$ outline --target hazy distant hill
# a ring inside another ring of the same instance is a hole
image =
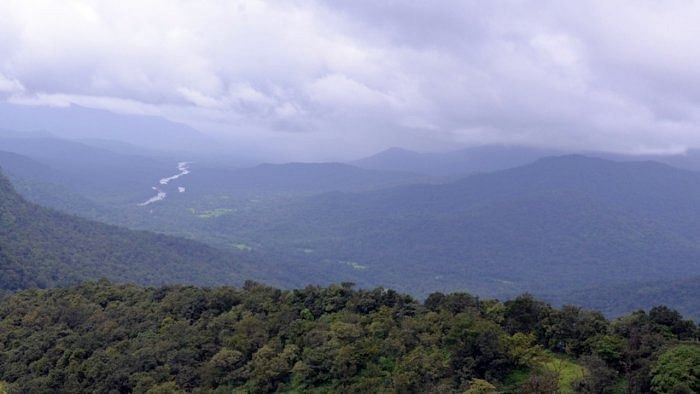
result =
[[[397,170],[441,176],[456,176],[484,172],[489,172],[506,169],[528,164],[542,158],[567,154],[581,154],[586,156],[618,161],[655,161],[665,163],[678,168],[693,170],[700,170],[700,151],[692,149],[684,153],[670,154],[628,154],[593,151],[584,151],[557,149],[537,148],[513,145],[486,145],[451,151],[441,152],[421,153],[399,148],[391,148],[368,157],[350,163],[363,168],[379,170]]]
[[[85,197],[74,190],[70,189],[67,185],[71,183],[68,177],[53,168],[29,158],[15,153],[0,151],[0,166],[13,184],[17,192],[32,202],[66,212],[75,213],[79,212],[84,216],[95,217],[104,215],[106,208]]]
[[[134,203],[152,194],[151,188],[160,178],[176,171],[177,160],[155,159],[137,155],[127,155],[77,142],[40,134],[30,134],[26,136],[16,133],[0,132],[0,150],[19,154],[51,168],[62,176],[52,180],[80,193],[85,196],[107,202]]]
[[[657,305],[671,305],[680,312],[693,319],[700,322],[700,276],[692,276],[687,278],[665,281],[658,281],[636,282],[614,286],[601,286],[568,292],[561,294],[544,296],[547,300],[559,305],[566,304],[574,304],[593,309],[599,310],[608,316],[617,317],[634,311],[647,309]],[[692,275],[698,274],[697,271],[690,273]]]
[[[413,185],[363,193],[334,193],[318,196],[271,211],[259,211],[244,215],[217,218],[217,229],[247,236],[263,244],[287,250],[309,250],[305,259],[353,265],[360,283],[389,285],[420,295],[438,289],[464,289],[483,294],[509,294],[524,291],[557,291],[641,281],[682,278],[691,272],[700,272],[700,211],[696,208],[700,197],[700,174],[650,162],[621,163],[578,156],[565,156],[544,159],[523,167],[470,177],[445,185]]]
[[[182,183],[196,193],[223,193],[234,196],[289,195],[309,195],[332,191],[361,191],[427,181],[429,177],[401,171],[378,171],[364,169],[341,163],[308,163],[262,164],[251,168],[231,169],[197,167],[195,162],[196,172],[191,177],[183,178]]]
[[[106,277],[114,280],[148,284],[178,283],[215,284],[230,284],[240,282],[243,264],[228,255],[200,243],[146,232],[138,232],[94,222],[41,207],[26,201],[16,193],[8,180],[0,174],[0,290],[12,290],[30,287],[45,287],[75,283],[87,279]]]
[[[108,140],[120,141],[144,148],[155,149],[161,151],[190,151],[196,148],[207,148],[213,145],[210,139],[191,127],[154,116],[149,116],[118,114],[107,111],[87,108],[74,105],[67,107],[55,107],[16,105],[7,103],[0,103],[0,129],[4,129],[20,131],[45,130],[58,137],[72,139],[89,139],[98,138]]]
[[[561,154],[562,152],[554,149],[534,148],[517,146],[497,145],[487,145],[446,152],[420,153],[399,148],[391,148],[366,158],[351,162],[351,164],[364,168],[379,170],[400,171],[406,171],[439,176],[464,175],[477,172],[489,172],[523,165],[543,157]]]

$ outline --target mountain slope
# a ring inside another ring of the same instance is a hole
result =
[[[599,310],[607,316],[615,317],[639,310],[648,309],[657,305],[670,305],[689,318],[700,321],[700,276],[691,277],[667,281],[657,281],[635,282],[627,284],[614,286],[601,286],[557,294],[544,296],[545,299],[558,305],[569,304],[576,304],[588,308]]]
[[[89,139],[98,136],[102,139],[114,140],[152,149],[163,150],[189,151],[194,148],[201,148],[213,145],[210,140],[196,130],[186,125],[170,121],[160,117],[150,116],[117,114],[107,111],[82,107],[75,105],[60,107],[30,106],[0,103],[0,128],[22,131],[37,130],[47,130],[59,137],[70,139]]]
[[[165,174],[172,172],[178,160],[155,159],[136,155],[126,155],[76,142],[49,136],[30,134],[23,136],[18,133],[0,133],[0,150],[19,154],[51,168],[62,175],[53,181],[92,199],[107,203],[132,204],[147,198],[152,194],[151,187]]]
[[[391,148],[373,155],[350,163],[362,168],[389,171],[406,171],[437,176],[445,176],[464,175],[477,172],[486,172],[500,170],[523,165],[544,157],[563,153],[553,149],[535,148],[520,146],[498,145],[487,145],[446,152],[420,153],[399,148]]]
[[[17,194],[8,180],[0,174],[0,290],[14,290],[29,287],[47,287],[75,283],[82,280],[106,277],[114,280],[150,284],[173,283],[218,284],[235,283],[239,281],[242,263],[234,263],[234,257],[197,242],[145,232],[132,231],[87,220],[64,214],[29,203]]]
[[[700,270],[700,210],[696,209],[700,196],[700,174],[650,162],[621,163],[578,156],[564,156],[539,160],[533,164],[509,170],[477,175],[444,185],[414,185],[363,193],[333,193],[315,197],[277,209],[218,218],[218,230],[223,228],[281,251],[312,250],[298,259],[350,264],[357,269],[358,283],[366,285],[387,285],[421,295],[437,290],[467,290],[486,295],[506,295],[524,291],[555,292],[601,285],[612,285],[661,279],[676,279]]]
[[[70,213],[78,213],[87,217],[100,217],[106,214],[107,208],[102,206],[87,198],[66,186],[71,183],[64,174],[46,165],[24,156],[9,152],[0,151],[0,167],[4,170],[5,174],[12,183],[17,192],[28,200],[43,206]]]
[[[183,184],[191,188],[193,192],[216,193],[225,193],[232,196],[306,195],[310,195],[332,191],[361,191],[412,183],[427,180],[426,176],[398,171],[377,171],[364,169],[341,163],[287,163],[285,164],[262,164],[251,168],[231,169],[209,168],[196,168],[196,174],[183,180]]]
[[[692,149],[680,153],[650,154],[617,153],[597,151],[562,150],[511,145],[485,145],[452,151],[422,153],[394,147],[349,163],[362,168],[388,171],[397,170],[437,176],[456,176],[482,172],[489,172],[511,168],[524,165],[546,157],[568,154],[581,154],[589,157],[609,160],[629,162],[642,161],[654,161],[667,164],[678,168],[696,171],[700,169],[700,150]]]

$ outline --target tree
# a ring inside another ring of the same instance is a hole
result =
[[[469,388],[466,390],[464,394],[493,394],[497,393],[496,387],[492,384],[485,380],[479,379],[472,379],[469,384]]]
[[[658,360],[652,369],[652,389],[657,393],[696,393],[700,392],[700,345],[694,344],[684,344],[672,348],[662,353]]]
[[[553,371],[543,371],[532,373],[522,386],[522,394],[555,394],[559,393],[559,374]]]

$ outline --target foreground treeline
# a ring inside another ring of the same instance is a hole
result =
[[[598,393],[632,392],[687,393],[700,392],[700,349],[697,326],[666,307],[657,307],[646,313],[641,311],[610,322],[599,313],[572,307],[555,309],[526,295],[506,302],[480,300],[467,294],[433,294],[423,303],[390,290],[354,290],[350,284],[284,291],[247,282],[243,289],[179,287],[146,288],[100,281],[66,289],[24,291],[0,300],[0,391],[35,393],[52,392],[149,393],[193,392],[435,392],[493,393],[498,392],[546,393],[567,392]]]

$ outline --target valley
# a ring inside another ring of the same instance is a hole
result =
[[[527,291],[559,303],[566,301],[601,308],[601,304],[589,300],[585,289],[604,288],[615,294],[629,294],[624,307],[604,307],[611,315],[651,306],[655,298],[640,298],[622,290],[626,284],[647,282],[668,283],[687,277],[686,272],[700,272],[700,250],[694,244],[700,233],[694,201],[700,197],[700,176],[693,172],[650,161],[618,161],[579,155],[543,157],[523,166],[459,177],[450,177],[364,169],[340,163],[296,163],[239,168],[222,167],[172,160],[179,173],[167,176],[168,169],[153,177],[158,194],[141,201],[134,199],[136,182],[123,181],[124,189],[105,198],[74,183],[66,174],[77,169],[66,161],[10,154],[2,161],[27,197],[73,214],[139,230],[148,230],[203,242],[228,253],[242,254],[262,267],[255,277],[269,283],[291,288],[312,283],[322,285],[347,281],[365,288],[387,286],[422,298],[435,291],[465,291],[490,297],[509,298]],[[63,191],[61,199],[46,198],[48,184]],[[90,173],[114,170],[114,163],[91,166]],[[31,154],[30,144],[27,139],[14,150]],[[685,305],[683,310],[691,316],[700,315],[696,306]],[[161,163],[164,159],[136,158],[137,163]],[[81,144],[80,149],[99,152],[103,149]]]
[[[543,1],[245,0],[92,1],[0,0],[0,394],[414,394],[700,394],[700,52],[698,48],[700,1]]]

